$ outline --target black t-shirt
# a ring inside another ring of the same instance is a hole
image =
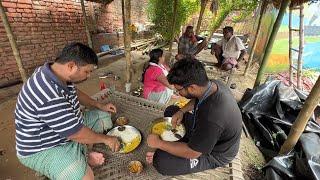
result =
[[[213,94],[209,96],[199,105],[197,113],[196,112],[195,128],[192,134],[188,143],[188,146],[192,149],[203,154],[209,156],[209,161],[213,163],[213,161],[218,161],[225,164],[231,161],[238,153],[242,129],[242,118],[241,113],[236,101],[230,91],[222,82],[214,80],[215,81],[211,81],[217,85],[217,91]]]

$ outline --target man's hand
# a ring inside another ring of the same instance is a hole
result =
[[[173,129],[175,129],[177,125],[180,125],[182,120],[183,120],[183,114],[184,114],[182,110],[179,110],[179,111],[175,113],[172,117],[171,121]]]
[[[100,110],[107,112],[116,113],[117,111],[116,107],[111,103],[107,103],[109,104],[103,105],[98,109],[102,109]]]
[[[154,134],[149,134],[151,135],[148,135],[147,139],[147,143],[149,147],[154,148],[158,148],[161,141],[160,137],[158,135]]]
[[[115,152],[119,151],[120,145],[120,143],[117,137],[111,136],[110,136],[106,139],[105,144],[114,152]]]

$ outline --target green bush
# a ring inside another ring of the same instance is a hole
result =
[[[212,32],[214,32],[220,27],[222,23],[227,17],[231,12],[240,10],[240,14],[241,15],[232,17],[232,21],[236,23],[237,22],[241,21],[248,17],[254,10],[258,5],[259,0],[219,0],[219,5],[216,17],[213,18],[210,24],[210,28]]]
[[[172,25],[174,13],[173,12],[174,1],[172,0],[149,0],[147,10],[148,16],[151,21],[155,24],[154,28],[156,32],[160,33],[166,41],[169,41],[171,38]],[[196,12],[199,11],[200,5],[200,1],[198,0],[178,0],[178,7],[177,11],[176,24],[174,34],[174,36],[178,35],[180,30],[181,25],[185,24],[188,18],[189,17]]]

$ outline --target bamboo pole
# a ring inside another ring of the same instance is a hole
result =
[[[302,88],[302,83],[301,79],[302,73],[302,58],[304,46],[304,6],[302,3],[300,6],[300,19],[299,42],[298,62],[297,73],[297,88],[301,90]]]
[[[282,146],[280,150],[279,154],[284,155],[288,153],[293,149],[304,130],[306,126],[306,125],[319,102],[320,100],[320,76],[319,76],[316,83],[312,89],[301,110],[291,128],[287,139]]]
[[[130,15],[131,7],[130,0],[122,0],[122,18],[123,22],[124,40],[124,44],[126,63],[126,83],[130,83],[131,79],[131,71],[132,66],[131,57],[131,40],[130,19]]]
[[[173,15],[172,27],[171,34],[171,39],[169,47],[169,51],[171,54],[172,50],[172,47],[174,39],[175,30],[176,24],[177,11],[178,7],[178,0],[174,0],[174,4],[173,11],[174,14]]]
[[[284,0],[281,2],[281,6],[278,15],[274,24],[273,27],[271,34],[268,41],[261,65],[258,72],[255,82],[254,87],[259,86],[262,78],[268,61],[271,51],[272,47],[276,37],[277,33],[279,29],[284,15],[290,1],[291,0]]]
[[[201,0],[201,7],[199,17],[197,23],[196,31],[195,34],[197,35],[199,34],[202,21],[204,13],[208,0]]]
[[[90,48],[93,48],[92,40],[91,37],[88,24],[87,19],[86,13],[85,9],[84,0],[81,0],[81,5],[83,17],[86,31],[87,38],[88,40],[88,44]]]
[[[10,25],[7,18],[6,14],[2,5],[2,1],[0,0],[0,13],[3,24],[8,38],[13,52],[13,54],[15,58],[21,77],[24,83],[27,79],[27,75],[23,66],[22,61],[18,47],[15,39]]]
[[[96,31],[97,29],[97,21],[95,16],[95,12],[93,2],[89,1],[88,4],[89,2],[88,6],[89,10],[90,17],[91,15],[93,30]]]
[[[293,67],[292,52],[292,44],[293,46],[292,38],[292,34],[293,36],[292,31],[292,10],[293,9],[289,8],[289,26],[288,24],[289,28],[289,85],[292,86],[293,76]]]
[[[257,27],[256,32],[254,37],[255,37],[250,54],[247,65],[246,66],[244,73],[244,76],[246,76],[251,65],[253,58],[254,52],[256,48],[258,40],[258,36],[261,29],[261,26],[263,15],[264,14],[267,7],[268,3],[267,1],[261,1],[261,5],[260,14]]]

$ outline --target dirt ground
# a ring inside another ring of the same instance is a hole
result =
[[[0,127],[0,180],[4,179],[23,180],[36,179],[35,172],[25,167],[19,163],[16,157],[15,146],[15,142],[14,111],[17,95],[21,87],[21,84],[7,88],[0,89],[0,113],[1,111]],[[99,91],[99,83],[104,82],[107,87],[114,87],[120,91],[124,91],[124,86],[125,78],[124,74],[125,70],[125,60],[123,56],[122,57],[110,58],[101,58],[99,68],[93,72],[89,80],[78,85],[77,87],[89,95],[92,95]],[[261,154],[257,149],[251,140],[244,136],[241,142],[240,155],[242,160],[244,175],[246,179],[258,179],[260,173],[258,169],[263,166],[264,160]],[[242,63],[239,70],[237,70],[232,81],[237,86],[235,90],[232,90],[237,100],[240,100],[245,90],[253,86],[255,78],[256,67],[253,68],[245,78],[243,75],[245,64]],[[141,85],[140,80],[142,70],[145,62],[148,61],[148,56],[144,55],[138,51],[134,51],[132,54],[134,73],[135,73],[132,78],[132,89],[136,89]],[[216,62],[208,50],[204,50],[198,55],[198,59],[208,62]],[[99,79],[100,76],[109,72],[121,78],[118,81],[113,78]],[[216,78],[218,79],[225,74],[222,73],[217,73]]]

